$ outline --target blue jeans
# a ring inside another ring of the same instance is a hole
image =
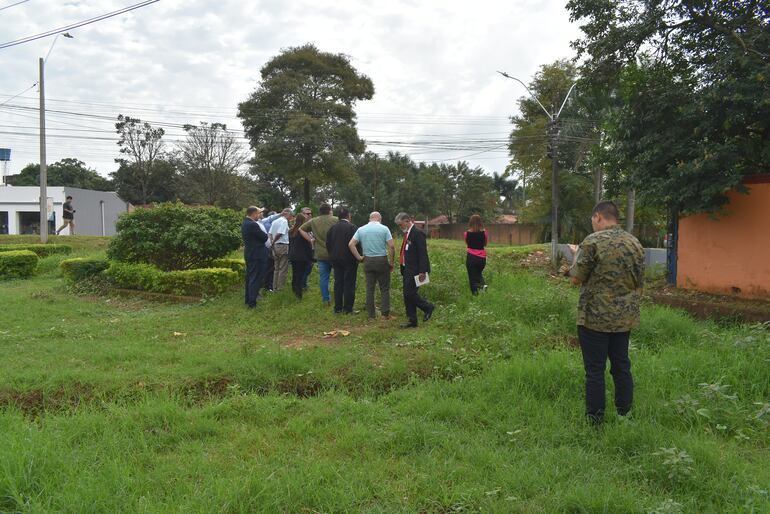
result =
[[[320,287],[322,298],[324,302],[330,302],[331,300],[329,288],[329,282],[332,266],[330,261],[318,260],[317,262],[319,270],[320,280]]]
[[[311,260],[312,261],[307,261],[307,266],[302,278],[302,282],[301,286],[305,291],[308,287],[308,279],[310,274],[311,274],[313,267],[313,261]]]

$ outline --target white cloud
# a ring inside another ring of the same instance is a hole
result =
[[[357,69],[373,78],[376,92],[373,100],[358,105],[360,133],[369,140],[425,139],[437,135],[456,135],[459,142],[469,138],[505,139],[509,129],[506,117],[514,113],[516,98],[524,94],[522,87],[495,74],[499,68],[526,81],[542,64],[573,55],[568,43],[579,35],[561,1],[368,1],[268,0],[257,2],[230,0],[164,0],[151,6],[72,31],[75,39],[59,38],[46,69],[46,91],[49,109],[109,116],[105,120],[51,113],[48,118],[48,161],[76,156],[104,174],[114,169],[117,146],[112,141],[57,138],[61,136],[113,138],[111,118],[120,112],[155,121],[190,124],[201,120],[226,122],[236,128],[235,108],[256,86],[261,66],[283,48],[313,41],[321,50],[348,54]],[[130,4],[127,0],[59,2],[33,0],[0,12],[4,42],[108,12]],[[0,146],[14,149],[10,172],[16,172],[28,162],[38,162],[37,112],[0,108]],[[37,80],[37,58],[46,53],[53,39],[48,38],[0,50],[4,70],[0,76],[0,94],[15,94]],[[503,170],[507,160],[503,147],[497,152],[481,153],[467,159],[491,172]],[[453,159],[477,152],[465,150],[450,152],[417,148],[407,151],[417,160]],[[10,104],[37,107],[34,89]],[[169,139],[174,139],[182,130],[169,129]],[[382,154],[388,146],[370,146]],[[6,132],[24,132],[32,135],[11,135]]]

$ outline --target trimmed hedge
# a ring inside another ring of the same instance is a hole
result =
[[[19,250],[15,251],[10,251],[0,252],[0,278],[26,278],[32,276],[37,269],[39,258],[34,252],[27,250]]]
[[[217,259],[213,261],[211,267],[214,268],[224,268],[229,269],[238,273],[242,276],[245,274],[245,270],[246,266],[244,259],[223,258],[221,259]]]
[[[238,273],[230,269],[218,268],[208,268],[178,271],[164,272],[148,264],[138,264],[119,262],[112,262],[110,267],[104,272],[115,286],[121,288],[187,296],[218,296],[240,282],[240,277]]]
[[[43,258],[57,254],[70,254],[72,251],[72,246],[60,244],[2,244],[0,247],[0,252],[7,252],[25,250],[34,252],[38,257]]]
[[[204,268],[200,269],[166,272],[160,272],[155,292],[188,296],[219,296],[241,281],[238,273],[230,269],[216,268]]]
[[[65,260],[60,263],[60,267],[64,276],[73,282],[77,282],[98,274],[110,267],[110,263],[107,259],[91,258],[75,258]]]

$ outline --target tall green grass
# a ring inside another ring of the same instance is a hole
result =
[[[196,305],[167,305],[106,297],[73,295],[51,261],[34,280],[5,282],[0,293],[4,313],[0,333],[0,511],[55,512],[762,512],[769,511],[768,420],[770,416],[770,340],[764,327],[698,322],[678,310],[644,305],[642,325],[632,333],[632,358],[637,398],[631,419],[610,417],[598,431],[583,421],[582,362],[574,344],[576,291],[560,280],[519,268],[514,249],[494,249],[488,271],[490,292],[473,298],[467,287],[461,246],[451,242],[431,243],[434,281],[424,293],[440,306],[433,320],[417,330],[399,331],[398,321],[367,323],[364,314],[341,318],[323,308],[315,288],[299,303],[287,291],[271,296],[256,312],[244,310],[240,293]],[[341,328],[351,330],[350,337],[323,339],[323,332]],[[399,280],[394,280],[394,311],[402,312]]]

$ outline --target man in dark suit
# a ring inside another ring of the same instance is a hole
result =
[[[427,240],[424,233],[415,227],[410,216],[405,213],[400,213],[395,217],[395,222],[404,233],[404,238],[402,243],[399,262],[403,279],[403,289],[404,301],[408,322],[401,328],[412,328],[417,327],[417,308],[424,312],[424,322],[429,321],[436,306],[420,296],[414,277],[418,276],[421,282],[425,280],[426,276],[430,271],[430,263],[427,250]]]
[[[262,216],[262,210],[255,206],[251,206],[246,209],[246,216],[241,227],[244,247],[244,257],[246,265],[245,276],[245,302],[248,308],[255,308],[259,295],[260,286],[264,281],[264,276],[268,254],[265,242],[269,239],[267,234],[258,222]]]
[[[351,252],[349,244],[358,227],[350,222],[350,210],[342,205],[337,212],[338,221],[330,227],[326,235],[325,244],[328,256],[334,272],[334,314],[353,314],[357,277],[358,261]]]

